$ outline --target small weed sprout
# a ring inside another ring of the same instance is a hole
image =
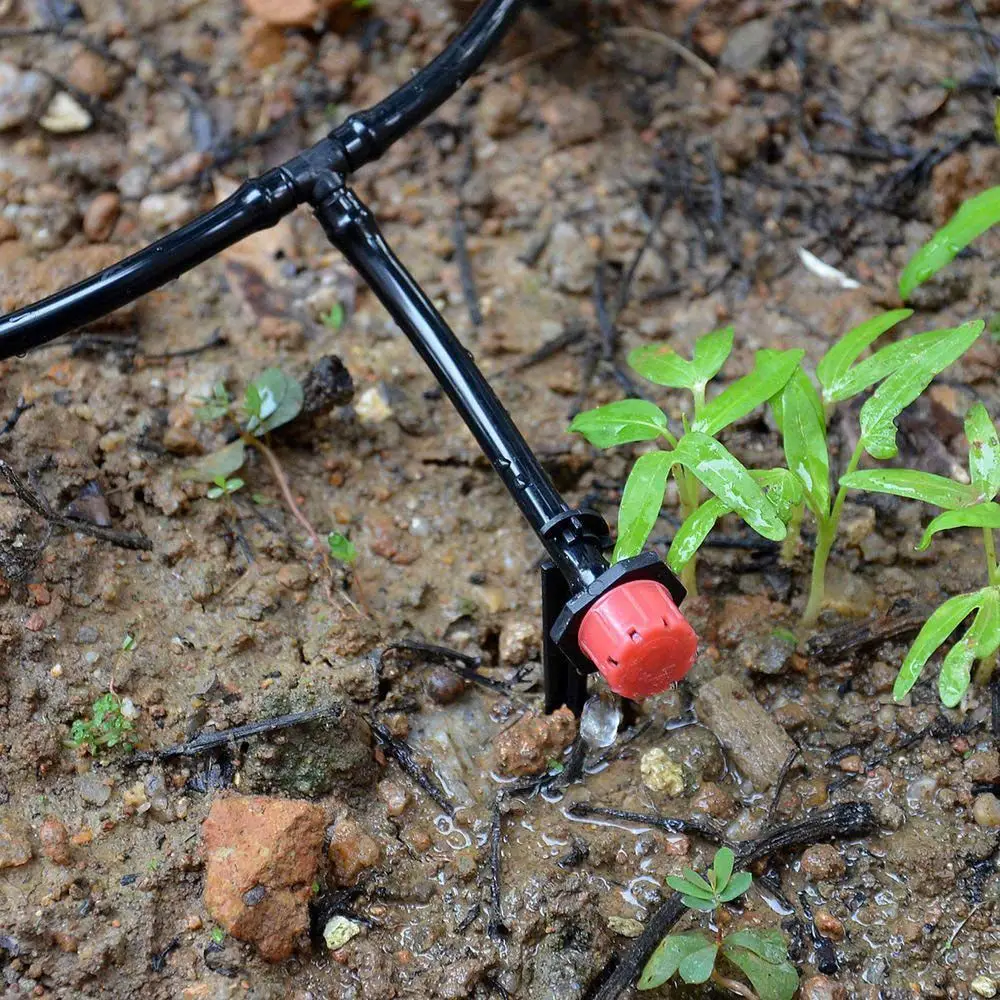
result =
[[[134,729],[134,723],[122,713],[122,700],[113,693],[109,692],[96,700],[91,706],[91,719],[75,719],[71,726],[68,745],[95,756],[103,749],[111,749],[118,747],[129,753],[133,748],[129,735]]]
[[[356,546],[344,535],[338,532],[330,532],[327,537],[327,542],[330,556],[339,561],[348,564],[353,564],[357,556]]]
[[[1000,526],[1000,506],[994,499],[1000,491],[1000,437],[983,404],[975,404],[965,420],[965,433],[969,443],[969,485],[918,470],[898,469],[861,470],[842,478],[841,483],[849,488],[888,494],[921,501],[944,510],[929,523],[916,548],[925,551],[939,531],[970,527],[981,529],[988,585],[981,590],[952,597],[937,608],[921,629],[903,662],[892,692],[897,701],[905,697],[918,679],[929,658],[974,611],[973,623],[944,658],[939,675],[939,694],[944,706],[956,707],[970,685],[972,664],[979,659],[978,681],[987,682],[995,666],[997,650],[1000,646],[1000,574],[993,531]]]
[[[331,308],[329,312],[320,316],[321,321],[325,326],[334,331],[339,331],[343,326],[346,319],[346,312],[344,307],[340,302],[336,302]]]
[[[217,499],[229,496],[241,489],[245,484],[243,479],[236,477],[227,478],[221,475],[217,475],[213,480],[213,486],[209,488],[206,495],[210,499]]]
[[[663,939],[649,959],[637,984],[640,991],[658,988],[676,975],[685,983],[694,985],[710,981],[726,991],[749,1000],[791,1000],[798,988],[798,972],[788,959],[786,940],[779,929],[745,929],[723,934],[720,921],[715,920],[714,934],[704,931],[670,934]],[[735,858],[731,849],[723,847],[717,851],[711,868],[704,877],[687,868],[683,876],[669,876],[666,883],[682,894],[683,904],[692,910],[710,914],[747,893],[753,880],[748,872],[733,872]],[[741,974],[753,986],[752,990],[733,976]]]
[[[628,363],[640,375],[661,386],[690,391],[693,400],[691,420],[684,419],[683,433],[679,437],[670,430],[666,414],[652,403],[638,399],[621,400],[576,415],[569,428],[600,448],[641,441],[665,440],[665,448],[640,455],[627,479],[620,506],[615,561],[640,553],[654,526],[663,504],[668,477],[675,476],[682,512],[686,520],[680,545],[672,545],[668,562],[681,576],[689,592],[695,592],[695,554],[719,516],[732,510],[762,536],[779,542],[787,534],[783,516],[790,509],[785,490],[796,491],[790,477],[763,473],[755,477],[715,438],[717,434],[778,394],[799,365],[804,351],[758,352],[755,370],[732,383],[711,399],[707,398],[707,386],[720,370],[733,349],[733,329],[729,327],[701,336],[695,344],[690,362],[665,345],[650,345],[631,352]],[[715,501],[705,505],[703,487]]]

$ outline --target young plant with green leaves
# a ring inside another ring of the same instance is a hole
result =
[[[981,529],[988,585],[980,590],[952,597],[935,610],[917,636],[900,669],[892,692],[898,701],[910,691],[932,654],[975,612],[974,620],[944,658],[939,675],[939,691],[942,702],[950,708],[958,704],[969,687],[973,662],[979,659],[981,666],[976,678],[987,682],[994,667],[1000,642],[1000,574],[993,531],[1000,526],[1000,505],[994,501],[1000,489],[1000,437],[983,404],[974,405],[965,420],[965,431],[969,444],[969,484],[921,471],[902,469],[858,470],[840,480],[846,487],[919,500],[944,510],[928,524],[916,548],[925,551],[938,532],[959,528]]]
[[[791,1000],[798,988],[799,974],[788,958],[786,940],[779,929],[746,929],[723,933],[720,920],[716,919],[714,933],[702,930],[670,934],[663,939],[649,959],[637,984],[639,990],[654,990],[676,976],[685,983],[694,985],[709,982],[735,995],[751,1000]],[[682,894],[682,901],[689,909],[712,914],[747,893],[753,880],[748,872],[734,872],[735,856],[731,849],[723,847],[717,851],[711,868],[704,877],[687,868],[683,876],[671,876],[666,879],[669,886]],[[743,976],[752,985],[751,989],[736,977]]]
[[[133,721],[124,714],[122,701],[116,694],[109,692],[99,698],[91,705],[91,719],[75,719],[70,729],[68,745],[96,756],[101,750],[119,748],[127,752],[132,750],[131,734],[134,729]]]
[[[755,369],[709,399],[707,388],[729,357],[733,344],[733,329],[729,326],[698,338],[690,362],[665,345],[648,345],[629,354],[629,365],[640,375],[658,385],[691,392],[692,412],[679,437],[669,428],[667,415],[653,403],[639,399],[620,400],[576,415],[569,428],[600,448],[642,441],[662,441],[666,446],[638,457],[624,487],[618,518],[618,537],[614,555],[616,561],[639,554],[652,531],[663,505],[668,478],[675,477],[684,524],[672,546],[667,560],[691,593],[695,591],[695,554],[717,518],[733,511],[756,531],[771,540],[782,540],[786,531],[784,516],[790,508],[788,490],[795,496],[795,484],[780,471],[752,474],[716,439],[719,433],[777,394],[796,370],[804,352],[798,350],[758,352]]]
[[[932,236],[909,261],[900,278],[899,285],[900,296],[905,302],[917,287],[928,280],[952,260],[975,239],[1000,222],[1000,185],[987,190],[963,203],[949,221]]]
[[[770,402],[781,433],[788,468],[800,481],[803,493],[802,506],[792,514],[791,524],[797,529],[804,508],[810,510],[818,526],[809,594],[802,625],[814,625],[824,601],[827,562],[837,533],[849,480],[865,452],[877,459],[890,459],[897,454],[895,419],[927,388],[933,378],[955,361],[972,345],[984,327],[980,320],[957,327],[917,334],[884,346],[860,361],[861,355],[883,334],[913,314],[912,310],[902,309],[879,314],[854,328],[833,345],[816,367],[819,390],[800,367]],[[877,386],[860,410],[860,437],[834,495],[830,483],[830,461],[827,437],[828,421],[835,405]]]

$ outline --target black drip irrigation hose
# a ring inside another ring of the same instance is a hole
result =
[[[597,667],[615,692],[636,699],[659,693],[689,670],[698,640],[677,609],[685,590],[654,552],[648,551],[610,566],[602,553],[609,543],[609,529],[600,514],[571,508],[561,496],[472,357],[386,242],[373,216],[347,184],[348,175],[376,159],[448,99],[475,72],[519,13],[524,0],[485,0],[450,44],[410,81],[375,106],[351,116],[314,146],[241,186],[229,199],[175,232],[88,279],[50,297],[0,318],[0,359],[24,353],[107,314],[175,278],[248,235],[271,226],[302,203],[311,205],[327,236],[372,289],[441,384],[547,552],[549,558],[542,570],[543,666],[547,712],[566,704],[579,715],[587,696],[587,675]]]

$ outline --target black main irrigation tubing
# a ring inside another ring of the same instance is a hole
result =
[[[546,712],[565,704],[578,714],[587,698],[587,675],[597,667],[615,693],[638,700],[661,691],[688,672],[698,639],[678,608],[685,590],[660,559],[649,551],[610,566],[602,553],[609,543],[609,529],[599,513],[571,508],[558,492],[473,359],[386,242],[372,214],[346,183],[348,175],[375,160],[449,98],[477,69],[516,18],[524,0],[485,0],[451,43],[407,83],[374,107],[353,115],[309,149],[243,185],[227,200],[173,233],[78,284],[0,318],[0,359],[22,354],[109,313],[172,280],[250,234],[271,227],[302,203],[311,205],[329,240],[366,281],[439,381],[549,555],[542,568],[543,662]]]

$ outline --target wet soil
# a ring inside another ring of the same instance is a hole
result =
[[[611,752],[590,751],[581,781],[546,793],[502,799],[492,745],[523,713],[539,706],[537,543],[405,339],[302,212],[75,338],[2,365],[1,414],[31,405],[0,439],[0,456],[60,512],[70,504],[153,541],[143,553],[45,524],[10,492],[0,495],[0,865],[0,963],[6,997],[581,998],[664,896],[666,876],[712,855],[704,840],[629,821],[572,815],[572,804],[713,820],[737,840],[835,801],[869,801],[881,825],[877,836],[776,858],[739,919],[784,925],[815,996],[967,998],[1000,989],[995,812],[972,804],[1000,779],[987,692],[975,688],[955,713],[938,708],[932,670],[902,706],[889,693],[908,637],[780,651],[804,601],[810,534],[793,566],[728,522],[700,565],[701,596],[689,604],[702,641],[697,667],[679,689],[642,706]],[[741,375],[759,347],[804,347],[814,361],[837,333],[896,300],[892,284],[909,253],[968,195],[996,182],[1000,161],[992,129],[1000,8],[991,2],[706,3],[600,4],[533,10],[469,89],[357,179],[390,240],[481,363],[561,489],[613,517],[630,452],[598,454],[564,431],[573,410],[621,397],[626,350],[655,339],[687,351],[697,334],[733,321],[738,345],[724,378]],[[225,0],[63,4],[0,3],[0,54],[29,95],[68,88],[94,122],[85,132],[54,133],[32,101],[0,139],[0,307],[9,309],[95,270],[190,216],[390,90],[439,49],[465,13],[440,2],[338,8],[327,29],[268,29]],[[214,930],[202,900],[201,821],[225,790],[312,799],[334,820],[353,820],[377,841],[377,862],[348,894],[331,867],[313,889],[362,923],[363,932],[331,954],[320,939],[276,965]],[[318,530],[349,534],[359,554],[351,573],[324,565],[263,462],[250,462],[234,503],[211,501],[182,472],[225,440],[193,412],[219,379],[236,392],[271,364],[301,378],[327,355],[340,356],[357,386],[353,402],[272,441],[296,499]],[[884,615],[916,619],[944,596],[983,584],[975,540],[958,533],[914,553],[925,512],[888,498],[848,504],[821,631]],[[366,735],[313,724],[200,757],[129,765],[118,752],[88,759],[65,745],[71,723],[110,688],[135,705],[138,744],[145,749],[342,699],[407,741],[455,806],[453,819]],[[986,336],[901,419],[901,462],[949,475],[962,466],[961,417],[977,398],[998,415],[998,341]],[[691,710],[702,688],[723,674],[736,677],[801,748],[772,814],[774,774],[748,779]],[[915,330],[995,315],[1000,297],[990,236],[919,293]],[[442,644],[476,657],[491,685],[449,683],[424,656],[379,653],[402,638]],[[747,464],[768,468],[781,456],[774,427],[756,415],[724,436]],[[658,747],[681,766],[684,789],[673,797],[642,784],[640,759]],[[847,291],[806,271],[796,252],[803,246],[861,284]],[[851,454],[856,416],[834,422],[834,455]],[[500,828],[499,912],[490,888],[491,829]],[[650,395],[680,416],[684,400],[659,389]],[[656,542],[668,540],[678,521],[669,503]],[[611,337],[598,320],[623,302]],[[344,323],[322,322],[339,302]]]

